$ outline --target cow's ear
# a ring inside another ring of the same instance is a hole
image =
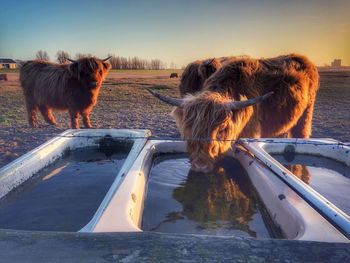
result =
[[[220,62],[216,59],[215,58],[211,60],[204,64],[205,67],[207,72],[206,72],[208,75],[209,76],[215,72],[219,67]]]
[[[102,62],[103,64],[103,66],[106,71],[110,70],[111,66],[111,64],[106,62]]]
[[[214,58],[210,60],[208,60],[202,64],[200,66],[198,70],[199,70],[199,74],[205,79],[209,78],[212,74],[216,72],[216,71],[221,65],[220,61],[218,59]]]
[[[76,62],[72,63],[69,65],[69,70],[72,75],[78,78],[79,78],[79,74],[78,63]]]

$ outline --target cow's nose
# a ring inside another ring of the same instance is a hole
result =
[[[206,173],[211,171],[211,166],[207,164],[203,163],[205,164],[192,163],[192,168],[191,166],[192,170],[193,170],[197,172],[201,172]]]
[[[89,88],[93,88],[97,87],[97,84],[99,83],[95,82],[90,82],[89,84]]]

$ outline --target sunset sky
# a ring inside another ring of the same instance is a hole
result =
[[[0,58],[33,59],[37,50],[43,49],[47,51],[53,61],[58,50],[64,50],[70,53],[73,58],[76,53],[90,53],[104,58],[108,53],[124,56],[137,56],[148,59],[158,58],[168,63],[174,62],[180,67],[195,59],[233,55],[249,55],[253,57],[269,57],[294,52],[307,55],[318,65],[329,64],[335,58],[341,58],[344,65],[350,65],[350,0],[275,1],[271,0],[239,1],[146,0],[140,1],[84,0],[36,1],[0,0]]]

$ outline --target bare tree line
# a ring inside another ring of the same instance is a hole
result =
[[[159,59],[152,59],[150,60],[142,59],[136,56],[132,57],[114,56],[116,55],[110,54],[108,55],[112,57],[109,61],[113,69],[148,69],[155,70],[164,69],[167,67],[166,63],[165,63]]]
[[[107,54],[111,57],[109,61],[113,69],[125,69],[154,70],[167,69],[167,64],[159,59],[153,59],[149,60],[140,58],[136,56],[130,57],[117,56],[113,54]],[[67,52],[61,50],[56,52],[56,61],[61,64],[67,63],[70,56]],[[47,52],[43,50],[39,50],[36,54],[36,58],[42,60],[48,61],[50,60],[49,56]],[[81,53],[77,53],[74,58],[77,59],[84,57],[90,57],[93,55],[89,53],[85,54]],[[175,69],[177,65],[172,62],[170,64],[170,68]]]
[[[36,59],[47,61],[49,61],[50,60],[49,56],[47,52],[43,50],[39,50],[36,54]]]
[[[69,52],[62,51],[58,51],[56,54],[57,62],[61,64],[64,64],[69,62],[68,60],[70,57],[68,53]]]

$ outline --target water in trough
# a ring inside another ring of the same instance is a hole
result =
[[[0,200],[0,228],[7,229],[49,231],[78,231],[90,221],[103,199],[118,173],[129,152],[124,148],[97,148],[84,148],[72,151],[68,154],[34,175],[24,183],[10,192]]]
[[[350,167],[344,164],[328,158],[318,156],[303,154],[294,154],[290,155],[282,154],[273,154],[272,156],[281,163],[297,177],[310,186],[350,216],[350,198],[349,194],[350,190]]]
[[[237,160],[229,157],[220,162],[219,166],[214,173],[200,173],[190,170],[189,158],[183,154],[161,155],[155,159],[150,174],[143,216],[142,229],[146,231],[166,232],[199,234],[248,236],[265,238],[282,237],[279,229],[273,223],[244,169]]]

